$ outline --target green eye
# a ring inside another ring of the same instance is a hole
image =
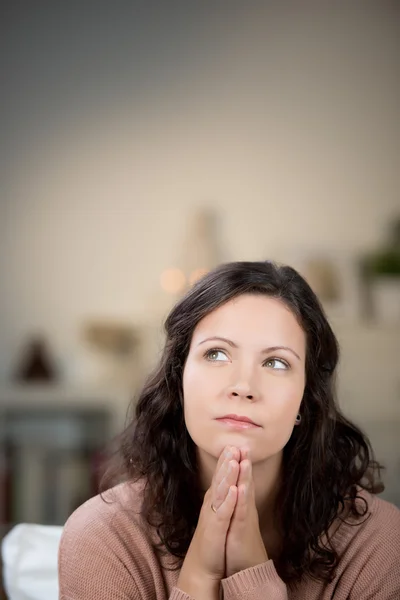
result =
[[[281,359],[275,358],[270,358],[263,364],[266,366],[273,369],[274,370],[286,370],[290,367],[289,366],[287,362]]]
[[[211,361],[216,362],[227,360],[226,354],[221,350],[216,349],[212,349],[207,351],[205,355],[206,359]]]

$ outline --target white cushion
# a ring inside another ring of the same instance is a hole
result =
[[[56,526],[47,526],[31,524],[18,524],[5,537],[2,544],[2,551],[4,586],[9,600],[58,600],[58,549],[61,535],[63,528]]]

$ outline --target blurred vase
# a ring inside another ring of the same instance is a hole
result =
[[[15,374],[17,381],[29,383],[36,382],[54,382],[57,378],[57,372],[50,353],[47,342],[42,336],[36,336],[29,340],[25,347]]]
[[[379,276],[371,284],[371,294],[374,312],[378,321],[382,323],[400,323],[400,278],[391,276]]]
[[[187,285],[186,290],[210,270],[217,266],[221,259],[221,254],[219,244],[219,229],[217,215],[214,211],[205,207],[194,212],[189,220],[179,262],[187,281]]]

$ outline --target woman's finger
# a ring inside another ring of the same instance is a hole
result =
[[[234,460],[229,460],[228,466],[225,477],[222,479],[215,489],[213,504],[215,508],[219,507],[225,499],[228,493],[230,487],[237,484],[239,473],[239,463]]]
[[[236,448],[231,446],[227,446],[222,452],[218,461],[217,466],[213,477],[212,486],[215,490],[221,482],[226,476],[229,468],[229,462],[232,460],[238,460],[240,456],[240,451]]]
[[[226,533],[229,527],[232,516],[234,512],[237,501],[238,489],[236,486],[230,486],[227,492],[226,496],[224,500],[218,508],[215,513],[216,517],[216,522],[220,524],[222,528],[226,527]]]
[[[222,480],[225,475],[229,461],[233,458],[233,454],[230,446],[226,446],[221,453],[217,463],[213,478],[213,482],[216,486]]]
[[[252,477],[252,472],[251,463],[249,459],[244,459],[240,464],[240,471],[238,481],[238,486],[242,484],[248,485],[251,481]]]
[[[240,450],[240,461],[246,460],[247,459],[251,460],[251,456],[250,449],[247,447],[241,447]]]
[[[251,461],[245,458],[240,464],[240,471],[237,484],[238,490],[237,502],[235,509],[235,518],[239,520],[244,520],[246,516],[247,512],[247,507],[249,496],[252,489],[252,468]]]

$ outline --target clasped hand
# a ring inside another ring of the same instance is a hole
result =
[[[220,456],[210,488],[205,495],[196,530],[184,561],[178,583],[179,588],[199,599],[202,594],[196,592],[208,582],[217,584],[223,578],[267,561],[268,557],[259,528],[259,520],[256,506],[251,462],[248,457],[248,450],[227,446]]]

